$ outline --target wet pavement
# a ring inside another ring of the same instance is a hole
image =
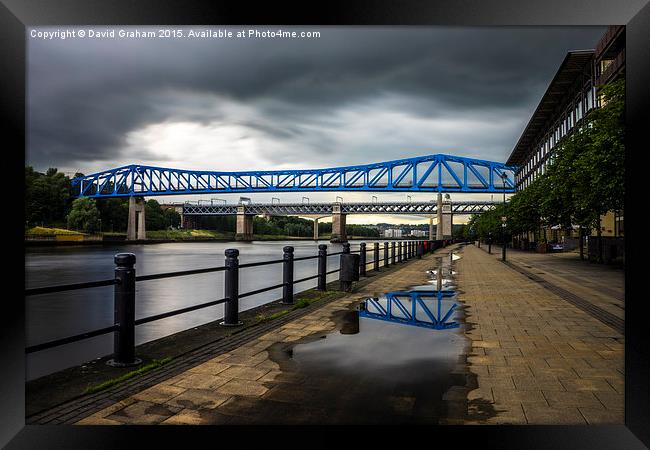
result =
[[[464,385],[465,352],[469,342],[464,336],[462,307],[451,308],[455,302],[452,270],[455,260],[447,256],[441,259],[429,255],[421,260],[414,260],[370,283],[360,291],[319,309],[233,351],[217,357],[82,420],[78,424],[182,423],[193,424],[327,424],[440,423],[454,416],[460,419],[464,414],[464,398],[447,395],[459,384]],[[410,298],[399,298],[404,310],[397,308],[383,319],[363,315],[369,298],[387,307],[389,299],[383,294],[413,292],[416,297],[425,294],[414,306]],[[438,288],[446,294],[443,298],[429,295]],[[454,328],[443,329],[440,324],[454,324]],[[416,311],[415,317],[409,317],[409,311]]]
[[[489,254],[483,249],[468,244],[462,252],[463,257],[457,264],[459,298],[465,305],[467,337],[471,339],[471,351],[467,358],[472,390],[467,394],[468,408],[466,423],[481,424],[624,424],[624,335],[550,290],[546,286],[499,261],[500,252]],[[528,255],[514,251],[508,253],[508,258],[520,262],[530,262],[529,266],[538,267],[543,256]],[[586,264],[570,264],[584,278],[596,278],[603,269]],[[566,266],[561,259],[548,255],[543,261],[547,271],[556,272]],[[581,286],[580,295],[597,304],[599,287]],[[573,286],[566,284],[563,288],[574,290]]]

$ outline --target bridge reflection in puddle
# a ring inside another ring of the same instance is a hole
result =
[[[379,298],[367,298],[360,306],[359,316],[401,324],[438,330],[460,327],[459,323],[450,319],[458,305],[454,302],[446,299],[455,295],[454,291],[448,290],[429,291],[423,290],[413,290],[404,292],[390,292]]]
[[[247,417],[248,423],[355,424],[437,424],[461,410],[457,404],[448,402],[445,394],[452,386],[465,383],[463,355],[468,343],[463,333],[462,312],[455,302],[455,293],[443,280],[443,272],[450,277],[451,257],[437,262],[435,275],[436,289],[427,284],[365,300],[357,308],[338,312],[332,317],[339,325],[335,331],[313,336],[301,342],[275,344],[268,349],[272,360],[278,363],[286,382],[280,382],[260,399],[253,401],[238,400],[232,407],[234,414]]]

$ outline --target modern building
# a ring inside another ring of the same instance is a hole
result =
[[[391,228],[392,229],[388,229],[384,230],[384,237],[389,238],[400,238],[404,235],[401,229]]]
[[[516,190],[522,190],[529,186],[535,178],[544,173],[548,165],[552,161],[555,148],[573,128],[582,124],[586,116],[594,109],[600,107],[599,87],[625,76],[625,26],[610,26],[596,45],[595,49],[571,51],[565,57],[509,157],[506,164],[519,166],[515,176]],[[624,237],[624,220],[623,211],[613,211],[601,217],[601,236]],[[567,232],[550,226],[542,232],[549,233],[546,239],[558,241],[565,237],[569,238],[577,236],[577,232]],[[592,234],[598,234],[596,229]],[[527,240],[533,236],[526,236]]]

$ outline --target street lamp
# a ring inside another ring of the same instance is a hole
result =
[[[375,204],[377,203],[377,197],[373,195],[372,198],[372,203]]]
[[[274,204],[274,200],[277,200],[277,203],[281,202],[280,201],[280,199],[275,197],[272,197],[272,205]]]
[[[342,203],[343,199],[342,197],[338,196],[336,198],[336,202],[341,203]]]
[[[407,195],[407,200],[410,204],[411,200],[411,196],[409,195]]]
[[[304,196],[302,197],[302,201],[303,205],[305,203],[305,199],[307,200],[307,204],[309,204],[309,198]]]
[[[502,232],[503,236],[502,243],[502,261],[506,261],[506,219],[507,221],[506,212],[506,198],[505,200],[506,184],[507,174],[503,172],[500,176],[503,182],[503,205],[502,228]]]

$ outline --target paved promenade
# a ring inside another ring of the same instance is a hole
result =
[[[468,393],[468,423],[505,424],[622,424],[624,420],[624,339],[621,333],[551,291],[541,283],[500,262],[501,251],[494,246],[492,255],[471,245],[464,248],[464,257],[457,262],[458,282],[461,293],[458,298],[466,303],[467,322],[473,326],[466,334],[472,339],[472,353],[468,356],[469,370],[476,375],[476,388]],[[508,252],[508,258],[516,265],[535,272],[545,272],[545,278],[569,290],[580,292],[580,297],[602,306],[607,301],[622,301],[622,273],[588,264],[569,262],[553,255],[540,255],[521,252]],[[614,292],[612,296],[602,296],[602,286]],[[611,285],[605,279],[620,280]]]
[[[279,344],[314,339],[336,328],[335,316],[349,310],[350,306],[369,296],[377,296],[388,290],[402,290],[414,285],[424,284],[430,279],[426,271],[434,267],[434,255],[427,255],[421,260],[413,259],[399,268],[368,283],[365,287],[259,337],[232,351],[217,355],[212,359],[103,409],[77,422],[78,425],[161,424],[262,424],[337,423],[337,414],[347,412],[342,410],[356,405],[349,398],[342,404],[349,392],[355,390],[350,386],[340,386],[335,379],[306,379],[289,366],[281,367],[270,354]],[[392,399],[398,416],[418,418],[411,398],[396,397]],[[339,395],[323,397],[320,392],[327,386],[336,385]],[[451,247],[437,251],[435,256],[446,255]],[[367,405],[359,404],[362,410]],[[360,410],[359,418],[365,414]]]
[[[593,312],[574,305],[562,290],[552,291],[551,281],[560,285],[565,274],[556,274],[555,255],[512,255],[513,268],[499,261],[501,252],[490,255],[482,248],[454,245],[419,260],[414,260],[370,282],[359,290],[287,323],[228,352],[217,354],[211,359],[83,418],[76,424],[172,424],[333,423],[332,414],[354,405],[337,397],[322,397],[327,385],[341,387],[336,379],[307,379],[290,365],[278,363],[277,348],[287,344],[314,340],[340,326],[336,319],[365,297],[426,283],[429,278],[425,271],[434,267],[434,258],[455,250],[462,257],[454,262],[457,285],[467,324],[468,354],[455,372],[468,381],[466,386],[455,386],[443,397],[453,402],[453,414],[441,423],[493,424],[623,424],[624,338],[616,328],[605,323]],[[572,283],[581,285],[580,298],[603,305],[604,300],[594,294],[602,291],[597,279],[592,286],[575,280],[591,278],[591,265],[574,266]],[[390,398],[399,417],[426,419],[414,406],[418,399],[395,396]],[[517,269],[539,272],[542,265],[549,276],[547,280],[531,278]],[[616,294],[621,286],[613,284],[606,287]],[[344,386],[343,398],[355,387]],[[575,290],[573,285],[563,284],[568,289]]]

